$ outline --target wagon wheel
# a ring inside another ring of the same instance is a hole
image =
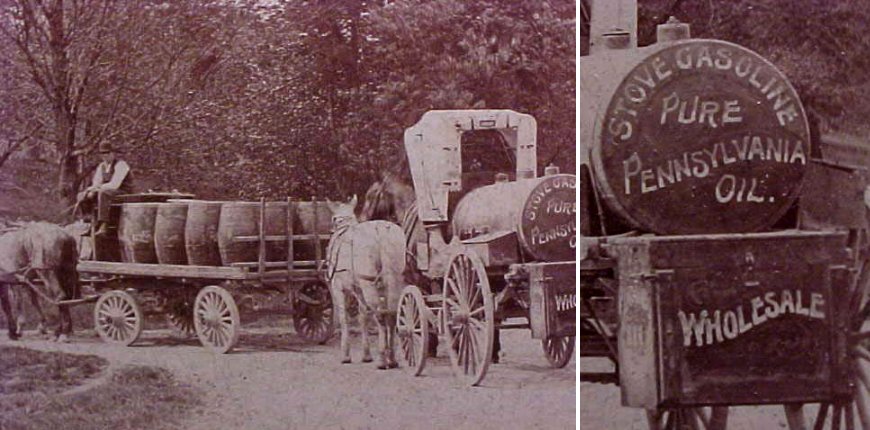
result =
[[[471,386],[479,384],[485,375],[491,359],[494,336],[494,305],[489,283],[483,264],[476,255],[461,252],[451,258],[444,280],[444,290],[443,311],[449,356],[455,375],[464,383]]]
[[[332,298],[328,285],[322,282],[306,283],[299,291],[294,302],[294,314],[293,321],[295,332],[308,341],[313,343],[322,344],[329,340],[334,335],[334,312]]]
[[[238,308],[231,294],[226,290],[217,286],[206,286],[200,290],[196,297],[194,305],[194,327],[202,345],[218,353],[225,353],[230,351],[238,341],[240,322]]]
[[[166,310],[166,321],[174,336],[185,338],[189,338],[196,334],[193,315],[194,304],[196,295],[190,291],[185,291],[177,296],[171,296],[166,299],[165,312]]]
[[[138,339],[143,329],[143,314],[135,299],[129,294],[123,291],[115,290],[102,294],[97,301],[94,310],[94,323],[96,331],[104,342],[126,346],[130,345]]]
[[[553,368],[561,368],[565,367],[572,357],[575,345],[575,336],[565,336],[563,337],[553,337],[542,340],[542,346],[549,362]]]
[[[647,410],[647,416],[648,422],[650,430],[725,430],[727,425],[728,407],[724,406],[717,407],[704,407],[670,408],[660,409],[656,411]]]
[[[402,354],[400,358],[404,367],[411,371],[414,376],[420,375],[425,365],[429,339],[429,318],[425,302],[421,292],[416,286],[410,285],[405,287],[400,298],[397,316],[397,331]]]
[[[850,307],[845,336],[848,355],[845,359],[849,388],[851,392],[848,396],[819,404],[817,411],[808,415],[813,419],[808,427],[805,417],[803,405],[799,404],[785,405],[786,417],[791,430],[813,429],[818,430],[824,429],[835,430],[844,429],[851,430],[855,429],[870,430],[870,345],[868,341],[870,337],[870,288],[870,262],[865,262],[863,269],[847,302]]]

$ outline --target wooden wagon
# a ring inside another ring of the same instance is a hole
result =
[[[465,111],[429,111],[405,133],[405,148],[413,178],[416,201],[411,214],[404,217],[416,268],[428,278],[430,285],[408,286],[401,297],[397,324],[404,363],[417,376],[422,372],[427,358],[430,332],[443,336],[455,375],[467,385],[479,385],[487,372],[498,337],[498,329],[530,329],[532,337],[541,340],[545,354],[553,367],[564,367],[571,359],[574,347],[575,298],[575,177],[549,167],[543,176],[538,176],[536,152],[536,123],[533,117],[508,110],[469,110]]]
[[[144,323],[143,302],[154,312],[166,314],[171,324],[183,332],[195,332],[203,346],[220,353],[229,352],[238,342],[240,326],[239,300],[252,303],[252,307],[257,307],[257,297],[281,295],[290,304],[295,332],[310,342],[323,343],[333,335],[333,306],[328,286],[322,278],[321,263],[329,231],[294,232],[294,224],[298,225],[298,208],[301,203],[289,200],[280,207],[285,211],[281,234],[267,230],[267,202],[259,201],[259,219],[250,220],[256,227],[255,234],[230,237],[235,244],[248,244],[256,248],[254,261],[237,261],[227,265],[165,264],[156,261],[135,262],[130,248],[125,253],[118,237],[124,204],[178,202],[193,196],[170,193],[147,193],[120,196],[113,208],[113,219],[105,236],[95,235],[93,229],[85,240],[86,256],[77,264],[82,281],[101,293],[94,309],[95,330],[104,341],[127,346],[136,341],[142,332]],[[301,261],[294,250],[303,245],[313,252],[313,258]],[[320,202],[305,202],[308,206],[327,213],[318,215],[329,218],[328,207]],[[277,261],[267,256],[274,248],[283,248],[283,260]],[[146,243],[155,234],[147,228],[137,234]]]

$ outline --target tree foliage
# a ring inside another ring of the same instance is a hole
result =
[[[639,11],[639,44],[643,45],[655,42],[655,25],[665,22],[669,16],[675,16],[682,21],[690,23],[693,37],[722,39],[746,46],[762,55],[782,70],[796,88],[809,111],[821,119],[823,127],[830,129],[843,129],[860,133],[867,132],[864,118],[870,113],[870,106],[867,102],[870,89],[870,75],[865,72],[870,63],[870,40],[866,36],[870,26],[870,3],[844,0],[744,0],[693,2],[678,0],[640,0]]]
[[[179,2],[156,0],[1,0],[0,5],[0,72],[11,78],[0,83],[0,117],[6,126],[0,132],[0,164],[12,153],[12,160],[42,160],[55,170],[56,183],[47,185],[68,201],[88,178],[97,161],[94,151],[102,141],[114,142],[133,167],[139,188],[188,190],[206,198],[225,199],[264,197],[338,197],[362,192],[381,171],[399,169],[405,160],[401,133],[429,109],[500,108],[530,113],[538,119],[540,164],[553,162],[570,171],[574,166],[575,54],[574,3],[569,0],[550,0],[541,2],[433,0],[366,1],[362,0],[287,0],[282,2],[201,0]]]

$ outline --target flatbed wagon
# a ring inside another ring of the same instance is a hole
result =
[[[248,257],[257,261],[233,261],[226,265],[174,264],[156,261],[134,263],[135,252],[141,252],[142,244],[124,243],[122,248],[120,221],[124,205],[131,202],[197,204],[190,196],[171,193],[148,193],[119,197],[107,237],[99,236],[92,228],[85,240],[85,258],[81,259],[77,267],[83,281],[100,294],[94,309],[95,329],[104,341],[127,346],[136,341],[142,333],[144,322],[143,305],[154,313],[163,313],[174,328],[183,333],[196,334],[203,346],[220,353],[229,352],[238,342],[241,324],[239,305],[244,304],[256,309],[263,298],[280,296],[289,304],[296,333],[308,341],[322,343],[333,335],[333,309],[330,291],[322,276],[321,268],[324,244],[329,238],[329,231],[317,231],[317,222],[313,232],[294,232],[294,224],[299,225],[299,203],[288,200],[281,205],[284,216],[279,224],[283,234],[267,231],[275,225],[267,220],[267,203],[261,199],[257,212],[260,218],[251,223],[256,226],[256,234],[238,235],[227,238],[233,246],[247,246]],[[153,237],[152,222],[137,235],[138,239]],[[318,202],[304,202],[315,210],[328,211],[327,206]],[[308,257],[300,260],[299,249],[307,245]],[[275,250],[280,248],[282,252],[276,259]],[[328,212],[317,216],[328,218]]]

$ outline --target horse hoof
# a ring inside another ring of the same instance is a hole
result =
[[[68,335],[62,334],[56,338],[56,342],[61,343],[69,343],[69,340],[67,336]]]
[[[348,358],[347,359],[343,359],[341,362],[341,364],[351,364],[352,362],[352,360]]]
[[[10,340],[14,341],[19,339],[20,337],[20,335],[19,334],[10,332],[8,335],[9,340]]]
[[[379,364],[377,367],[377,369],[382,370],[387,370],[389,367],[387,365],[383,364]]]
[[[363,363],[369,363],[373,361],[374,360],[370,357],[364,357],[362,360]]]
[[[399,367],[399,364],[395,362],[393,362],[389,364],[387,368],[390,369],[394,369]]]

